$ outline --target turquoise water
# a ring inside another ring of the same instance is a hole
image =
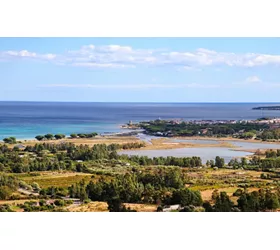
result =
[[[33,139],[36,135],[50,133],[55,134],[60,133],[68,135],[72,133],[85,133],[96,132],[100,133],[109,132],[117,132],[124,131],[120,129],[118,124],[95,123],[89,124],[83,124],[57,124],[49,125],[39,124],[33,125],[13,126],[1,128],[0,135],[0,139],[11,136],[14,136],[19,139]]]
[[[280,111],[266,111],[252,110],[253,107],[260,106],[275,105],[278,103],[272,103],[268,104],[262,103],[69,103],[47,102],[0,102],[0,139],[10,136],[14,136],[18,138],[34,138],[37,134],[56,133],[63,133],[68,135],[72,133],[79,133],[96,132],[100,133],[109,132],[121,132],[120,125],[126,123],[130,120],[134,122],[154,120],[160,117],[162,119],[183,119],[187,120],[200,119],[224,120],[231,119],[255,119],[264,116],[280,117]]]

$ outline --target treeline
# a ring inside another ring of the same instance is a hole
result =
[[[64,134],[54,134],[56,135],[51,134],[48,134],[44,135],[38,135],[34,137],[39,141],[51,140],[55,139],[57,140],[66,138],[66,135]],[[72,134],[71,133],[70,138],[74,139],[75,138],[92,138],[98,135],[98,133],[94,132],[92,133],[86,133]]]
[[[140,156],[134,155],[130,156],[124,155],[119,155],[118,158],[125,161],[130,161],[137,164],[142,166],[155,165],[169,166],[190,167],[197,167],[202,166],[202,162],[200,157],[192,156],[194,157],[175,157],[171,156],[165,157],[156,157],[150,158],[146,156]]]
[[[39,141],[55,140],[54,139],[58,140],[66,138],[66,135],[64,134],[51,134],[50,133],[43,135],[39,135],[35,136],[35,140],[36,139]],[[98,133],[94,132],[92,133],[86,133],[72,134],[71,133],[70,138],[92,138],[98,135]],[[8,137],[3,139],[4,143],[12,144],[16,144],[17,142],[17,141],[16,137]]]
[[[238,159],[233,159],[229,161],[228,166],[230,166],[234,168],[236,168],[253,169],[265,171],[269,171],[271,170],[280,168],[280,150],[274,150],[270,149],[265,151],[265,158],[261,158],[259,155],[255,155],[250,159],[249,160],[243,157],[244,158]]]
[[[157,121],[150,121],[148,124],[144,123],[140,124],[143,129],[149,134],[156,134],[158,131],[164,135],[168,135],[169,134],[175,136],[196,136],[200,135],[211,136],[226,136],[230,135],[239,134],[245,138],[249,138],[256,134],[257,131],[261,131],[268,128],[268,125],[264,124],[250,123],[240,123],[230,124],[232,123],[224,124],[225,123],[213,124],[210,123],[206,124],[196,124],[183,122],[178,124],[174,124],[166,121],[155,120]]]
[[[109,160],[118,159],[120,158],[116,151],[120,149],[139,148],[145,145],[144,143],[113,144],[108,145],[104,144],[97,144],[91,147],[87,145],[82,145],[76,146],[71,143],[52,144],[48,143],[40,143],[33,146],[27,146],[22,152],[15,148],[11,149],[5,145],[0,145],[0,171],[18,173],[36,171],[70,170],[80,172],[88,172],[87,164],[83,162],[107,159]]]
[[[276,128],[278,129],[269,129],[268,131],[268,129],[262,132],[260,136],[259,134],[259,138],[265,141],[270,140],[279,140],[280,138],[280,128]]]
[[[206,212],[251,212],[268,211],[272,211],[280,208],[280,188],[274,191],[267,189],[259,189],[258,191],[248,192],[245,190],[238,189],[233,195],[239,197],[237,201],[237,205],[234,204],[229,197],[226,192],[222,192],[214,191],[212,195],[212,198],[214,202],[213,206],[208,202],[204,202],[203,206]]]
[[[108,152],[114,151],[122,149],[129,149],[140,148],[145,146],[145,143],[141,142],[128,143],[122,144],[108,144],[110,145],[102,144],[96,144],[91,147],[87,145],[81,145],[83,144],[76,146],[75,144],[68,142],[64,142],[66,143],[54,144],[48,143],[44,143],[36,144],[33,146],[28,145],[24,150],[26,152],[35,152],[37,153],[42,151],[47,150],[53,153],[57,153],[59,151],[67,151],[67,153],[69,153],[75,151],[86,151],[90,150],[95,151],[102,151],[103,153]],[[4,151],[8,151],[9,149],[4,144],[1,151],[1,145],[0,148],[0,152],[4,150]]]
[[[94,132],[92,133],[86,133],[72,134],[69,136],[72,138],[92,138],[98,135],[98,133]]]
[[[51,140],[55,139],[59,140],[60,139],[64,139],[66,136],[63,134],[54,134],[56,135],[51,134],[48,134],[44,135],[38,135],[34,137],[39,141],[46,140]]]
[[[133,143],[117,144],[115,145],[118,145],[116,149],[115,147],[115,150],[122,149],[127,150],[125,149],[129,149],[138,148],[145,147],[145,143],[143,142],[133,142]]]

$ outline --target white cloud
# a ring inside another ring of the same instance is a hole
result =
[[[233,67],[252,67],[268,65],[268,64],[275,65],[280,65],[280,55],[272,55],[258,54],[248,53],[242,54],[228,53],[212,51],[205,49],[199,49],[193,52],[171,52],[162,54],[165,62],[170,64],[174,63],[182,65],[191,65],[192,67],[199,66],[201,67],[206,66],[210,66],[221,65]]]
[[[203,48],[200,48],[194,51],[178,51],[154,49],[135,49],[129,46],[111,45],[98,46],[91,44],[83,46],[79,50],[74,50],[59,54],[41,54],[25,50],[15,51],[4,51],[0,52],[0,60],[28,59],[46,61],[50,61],[60,65],[94,68],[120,68],[135,67],[140,65],[149,67],[154,66],[168,66],[183,70],[198,70],[204,67],[214,66],[215,68],[223,66],[232,67],[255,67],[269,65],[273,65],[280,66],[280,55],[252,53],[247,53],[239,54],[228,52],[220,52]]]
[[[36,53],[27,51],[28,50],[24,50],[20,51],[8,51],[3,53],[7,55],[7,56],[22,57],[31,57],[33,58],[37,56]]]
[[[251,76],[247,78],[246,78],[245,82],[250,83],[256,83],[261,82],[261,79],[259,77],[255,76]]]
[[[94,47],[98,50],[96,51],[111,53],[109,52],[117,53],[115,52],[124,53],[129,53],[133,52],[133,49],[132,48],[128,46],[113,45],[110,45],[106,46]]]
[[[55,59],[57,55],[53,54],[39,54],[25,50],[20,50],[22,51],[6,51],[0,52],[0,59],[6,60],[23,59],[29,59],[42,60],[46,61],[50,60],[50,61]]]
[[[131,65],[118,64],[106,63],[96,63],[87,62],[83,63],[74,63],[71,65],[76,66],[82,67],[95,68],[132,68],[135,66]]]

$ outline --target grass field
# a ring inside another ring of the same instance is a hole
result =
[[[73,212],[108,212],[108,206],[106,202],[91,202],[89,203],[74,207],[68,209],[68,211]],[[136,210],[138,212],[155,212],[157,208],[157,206],[156,205],[148,204],[140,204],[124,203],[124,205],[128,208],[129,206],[132,210]]]
[[[59,140],[37,141],[39,140],[33,139],[35,140],[25,140],[21,141],[23,145],[27,146],[28,145],[34,146],[35,144],[39,143],[51,143],[58,144],[63,142],[67,142],[72,143],[76,145],[86,144],[88,145],[103,144],[111,144],[115,143],[118,144],[122,144],[134,142],[139,142],[141,141],[137,138],[132,136],[97,136],[93,138],[77,138],[73,139],[67,138]],[[12,144],[11,147],[13,146]]]
[[[76,183],[84,179],[84,180],[89,181],[93,179],[91,174],[81,173],[77,173],[67,172],[63,173],[59,172],[39,172],[35,173],[40,175],[36,176],[33,176],[29,174],[15,174],[15,176],[29,184],[33,183],[34,182],[38,183],[41,188],[45,188],[53,186],[58,187],[68,187],[75,183]]]

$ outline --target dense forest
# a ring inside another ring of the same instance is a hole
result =
[[[244,139],[249,139],[254,138],[262,140],[280,140],[280,128],[270,128],[268,124],[252,123],[247,123],[243,122],[237,123],[221,123],[213,124],[209,123],[201,124],[188,123],[184,122],[178,123],[172,123],[168,121],[160,120],[157,120],[146,123],[140,123],[139,126],[144,129],[147,134],[155,135],[168,136],[199,136],[222,137],[232,136],[234,137]]]

